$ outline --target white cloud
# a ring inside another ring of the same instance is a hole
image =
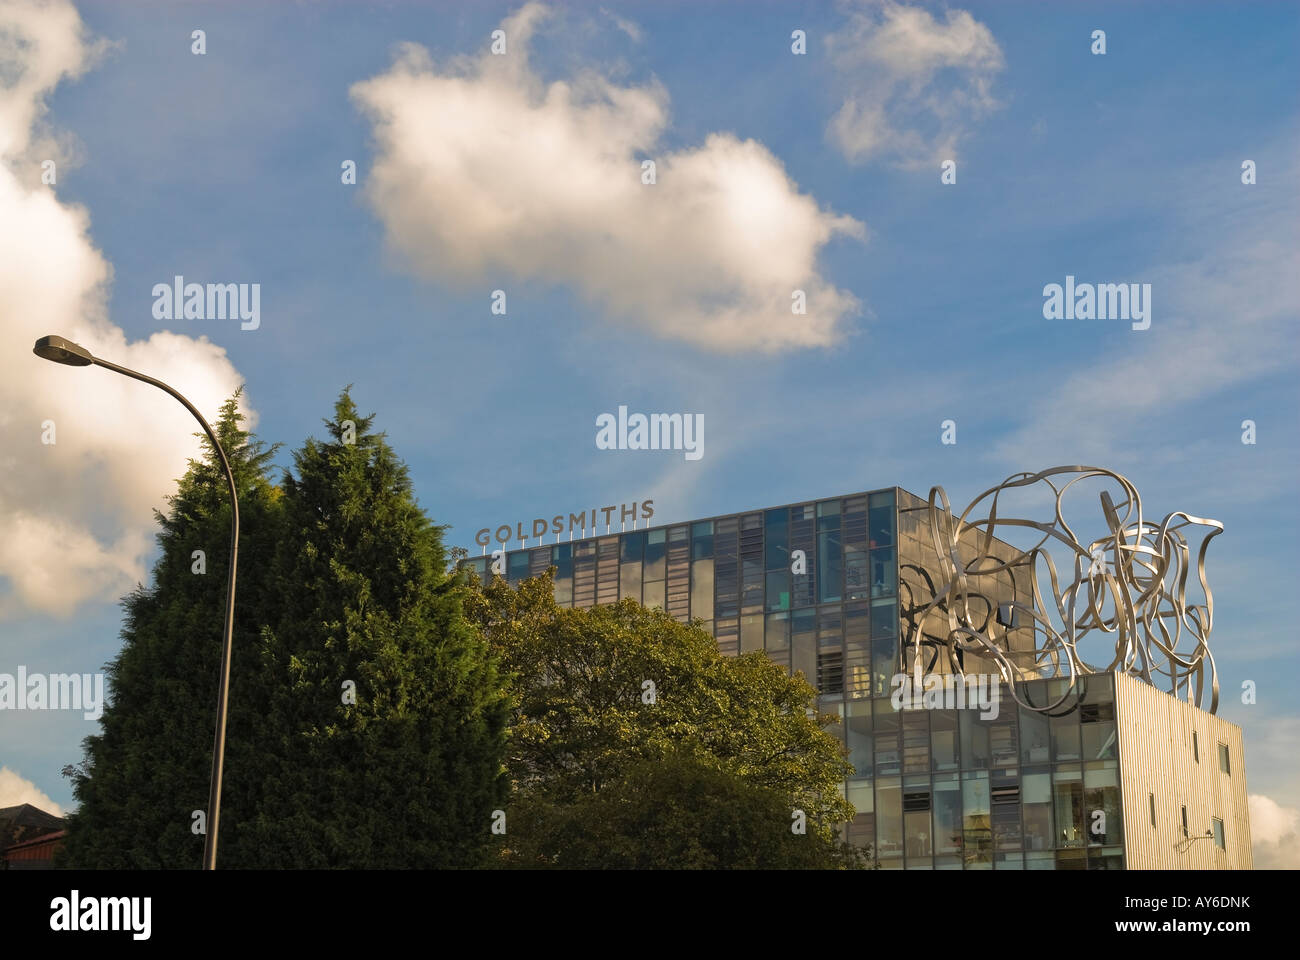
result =
[[[616,27],[635,43],[640,43],[643,38],[643,31],[635,22],[619,16],[602,7],[600,11],[602,15],[612,20]]]
[[[29,804],[56,816],[63,816],[64,810],[32,782],[22,777],[16,772],[5,766],[0,766],[0,808]]]
[[[1252,793],[1248,798],[1254,865],[1255,869],[1300,869],[1300,810],[1282,806],[1267,796]]]
[[[826,37],[828,53],[847,90],[843,105],[831,120],[827,134],[850,162],[863,162],[880,155],[910,167],[936,164],[955,158],[957,145],[972,121],[997,105],[990,92],[991,80],[1004,66],[1002,53],[990,30],[963,10],[948,10],[943,24],[922,8],[882,0],[853,11],[845,29]]]
[[[144,576],[142,564],[154,531],[152,511],[200,448],[193,435],[197,425],[183,407],[160,391],[97,368],[75,368],[44,362],[30,352],[36,338],[54,332],[81,343],[91,352],[172,383],[211,418],[241,380],[222,349],[208,341],[161,331],[145,341],[128,343],[122,330],[108,321],[106,303],[112,268],[89,238],[89,214],[80,206],[59,202],[55,187],[41,184],[42,160],[64,156],[43,129],[45,98],[61,80],[80,76],[98,52],[71,4],[0,0],[0,115],[0,317],[0,355],[6,357],[0,387],[0,615],[0,619],[31,611],[68,616],[85,601],[115,598]],[[56,444],[41,443],[46,420],[54,422]]]
[[[657,145],[669,119],[667,94],[659,85],[621,86],[592,70],[545,86],[529,66],[527,44],[547,8],[531,2],[504,22],[508,54],[462,57],[437,67],[423,48],[407,44],[390,71],[354,86],[351,94],[372,122],[377,154],[367,178],[367,196],[387,230],[388,241],[416,273],[440,282],[483,282],[502,289],[512,277],[570,285],[613,317],[657,336],[720,351],[828,346],[838,340],[859,304],[820,276],[816,260],[822,247],[837,234],[864,237],[860,222],[822,210],[813,198],[799,192],[779,160],[760,143],[714,132],[701,145],[670,152]],[[791,315],[792,292],[800,288],[807,294],[807,315]],[[644,186],[641,163],[654,160],[658,182]]]

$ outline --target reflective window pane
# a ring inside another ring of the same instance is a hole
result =
[[[869,541],[871,547],[882,547],[895,545],[895,513],[892,493],[871,494],[869,506]]]
[[[815,684],[817,680],[816,668],[817,659],[816,609],[810,607],[792,611],[791,618],[792,640],[792,671],[802,672],[806,681],[810,684]]]
[[[764,550],[766,570],[782,570],[789,571],[790,563],[789,514],[788,508],[767,511],[764,516]]]
[[[645,549],[645,581],[652,581],[663,580],[665,576],[666,564],[666,531],[662,529],[648,531]]]
[[[1021,762],[1025,764],[1047,763],[1050,759],[1049,728],[1049,718],[1039,712],[1022,707],[1019,711],[1020,719],[1020,740]]]
[[[692,559],[697,560],[711,558],[713,554],[713,521],[705,521],[693,524],[691,533],[692,541]]]
[[[842,549],[838,531],[831,531],[818,533],[817,573],[819,603],[838,602],[841,597],[842,566],[843,562]]]
[[[1089,763],[1084,772],[1084,806],[1087,844],[1113,845],[1122,843],[1122,821],[1120,809],[1120,789],[1116,764],[1112,761],[1108,763]]]
[[[507,578],[511,584],[516,584],[529,575],[529,555],[527,551],[516,551],[508,554]]]
[[[962,849],[962,820],[960,783],[956,779],[935,777],[933,791],[934,850],[937,855],[948,854],[960,854]]]
[[[1083,789],[1081,770],[1061,769],[1053,774],[1054,811],[1057,831],[1056,840],[1056,847],[1082,847],[1085,841],[1084,822]]]
[[[956,770],[958,766],[958,722],[956,710],[931,710],[931,751],[933,770],[938,771]]]
[[[621,563],[619,569],[620,586],[619,591],[620,598],[628,598],[641,602],[642,566],[640,561]]]
[[[964,858],[966,869],[991,869],[992,857],[992,835],[990,812],[989,779],[985,776],[963,777],[962,784],[963,808],[963,836]]]
[[[766,577],[766,608],[769,612],[790,610],[790,572],[786,570],[768,571]]]
[[[552,547],[551,562],[556,567],[555,578],[555,600],[561,606],[567,606],[571,604],[573,599],[573,553],[572,544],[560,544]]]
[[[894,596],[897,592],[897,577],[896,556],[893,548],[872,550],[870,560],[872,580],[871,592],[873,597]]]
[[[1052,737],[1053,759],[1057,761],[1076,761],[1080,759],[1080,748],[1078,712],[1076,711],[1064,717],[1054,717],[1050,719],[1050,725]]]
[[[712,620],[714,616],[714,584],[712,559],[704,559],[691,562],[690,617],[706,620]]]
[[[1081,724],[1083,760],[1094,760],[1115,759],[1117,755],[1117,741],[1114,720],[1102,722]]]
[[[1053,828],[1051,775],[1047,773],[1025,773],[1022,778],[1021,787],[1024,824],[1024,846],[1030,850],[1050,850],[1055,846]]]
[[[663,580],[652,583],[648,583],[644,584],[644,596],[642,602],[645,607],[652,609],[663,609],[665,597],[665,585]]]
[[[620,537],[620,559],[622,563],[639,562],[643,559],[644,549],[647,537],[647,532],[626,533]]]
[[[898,632],[897,603],[893,600],[881,600],[873,602],[871,609],[872,633],[873,638],[896,637]]]
[[[960,723],[961,741],[961,763],[964,770],[987,769],[991,765],[990,723],[980,720],[978,711],[967,709],[957,711]]]
[[[868,778],[872,776],[872,718],[870,701],[858,701],[847,704],[847,716],[845,720],[846,744],[848,751],[848,760],[855,768],[854,778]]]
[[[888,778],[877,781],[876,798],[876,821],[878,857],[883,860],[902,856],[905,850],[902,814],[902,787],[899,778]]]
[[[790,622],[788,613],[775,613],[767,615],[766,620],[764,648],[770,653],[776,653],[787,652],[790,644]]]

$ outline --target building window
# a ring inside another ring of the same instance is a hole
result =
[[[1212,824],[1215,847],[1226,850],[1224,834],[1224,825],[1222,820],[1217,818],[1212,818]]]
[[[934,829],[933,847],[937,855],[958,855],[962,853],[963,828],[960,784],[955,775],[934,777],[933,809]]]
[[[1049,851],[1055,847],[1053,835],[1052,818],[1052,796],[1051,775],[1047,773],[1025,773],[1022,779],[1022,792],[1025,839],[1026,850]]]
[[[1154,793],[1149,793],[1150,820],[1153,828],[1156,828],[1156,807]]]
[[[644,578],[646,582],[661,581],[665,579],[667,546],[666,541],[666,531],[662,528],[649,531],[645,546],[645,573]]]
[[[895,539],[894,499],[892,493],[880,493],[869,496],[869,544],[870,548],[893,546]]]
[[[1112,846],[1122,842],[1122,818],[1120,810],[1120,788],[1116,763],[1086,763],[1083,777],[1085,822],[1085,842],[1089,845]],[[1093,819],[1099,810],[1103,816],[1097,820]]]
[[[507,567],[507,578],[511,585],[515,585],[527,577],[529,573],[529,551],[516,551],[508,554]]]
[[[789,528],[789,509],[768,510],[764,515],[765,569],[769,571],[778,570],[789,571],[790,563]]]
[[[963,856],[966,869],[992,869],[992,834],[990,814],[990,784],[987,773],[967,774],[962,781],[963,809]]]
[[[1195,762],[1199,763],[1199,745],[1197,733],[1196,731],[1192,731],[1192,741],[1194,760]]]
[[[835,603],[841,600],[841,588],[843,560],[844,556],[838,528],[839,516],[830,518],[836,525],[830,529],[824,528],[829,518],[822,518],[819,522],[818,547],[817,560],[818,582],[818,598],[820,603]]]
[[[1181,807],[1181,822],[1182,834],[1185,839],[1189,836],[1187,813],[1187,809],[1185,805]]]
[[[1084,847],[1086,835],[1084,823],[1085,815],[1082,776],[1077,764],[1059,766],[1053,777],[1053,791],[1055,802],[1056,824],[1056,847]]]
[[[1227,774],[1231,775],[1228,747],[1225,743],[1218,743],[1219,764],[1221,771]]]
[[[693,523],[691,532],[692,542],[692,560],[712,558],[713,554],[713,541],[714,533],[712,520]]]

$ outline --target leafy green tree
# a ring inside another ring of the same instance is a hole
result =
[[[508,702],[493,656],[462,610],[463,580],[448,573],[441,527],[433,525],[416,502],[406,468],[344,390],[336,404],[326,441],[311,439],[294,456],[295,473],[284,478],[285,529],[272,573],[279,605],[263,636],[264,669],[277,680],[270,692],[262,743],[268,767],[264,796],[252,827],[261,865],[330,868],[447,867],[479,864],[489,841],[492,811],[502,803],[506,784],[502,763]]]
[[[696,766],[676,768],[679,776],[720,797],[732,790],[755,789],[756,810],[775,796],[784,813],[779,826],[788,832],[792,809],[804,811],[808,832],[826,849],[834,843],[835,827],[851,818],[854,811],[837,789],[851,770],[839,741],[824,730],[839,718],[817,712],[815,692],[800,676],[791,677],[761,653],[724,658],[709,633],[629,600],[584,610],[560,608],[554,601],[550,576],[523,581],[515,590],[498,577],[470,592],[469,611],[509,669],[516,694],[507,764],[516,790],[511,803],[523,805],[525,822],[539,822],[549,810],[559,827],[536,826],[540,837],[559,837],[570,816],[595,816],[624,793],[594,802],[605,790],[634,791],[647,775],[640,765],[673,757]],[[550,848],[520,844],[518,826],[512,826],[507,849],[545,860]],[[746,862],[741,854],[715,854],[730,863]],[[615,821],[628,827],[637,820],[631,815]],[[609,865],[623,865],[627,858],[611,857]],[[728,787],[724,773],[741,781]]]
[[[69,836],[59,863],[80,868],[199,868],[205,836],[195,832],[192,812],[207,808],[229,559],[230,504],[226,479],[207,435],[199,433],[205,456],[191,462],[165,512],[155,510],[161,554],[154,567],[151,587],[140,585],[124,599],[123,649],[106,667],[108,695],[99,733],[85,739],[83,761],[66,769],[80,807],[68,819]],[[241,427],[237,393],[223,404],[214,429],[230,462],[240,502],[241,526],[227,755],[223,797],[222,863],[238,861],[238,840],[225,826],[246,819],[258,775],[256,754],[248,748],[263,679],[257,657],[258,631],[269,605],[265,576],[279,538],[279,492],[266,477],[274,453]]]
[[[670,754],[660,759],[634,761],[622,778],[569,803],[556,803],[536,794],[523,794],[510,808],[507,837],[501,854],[504,865],[532,868],[613,869],[853,869],[867,866],[863,851],[816,832],[798,832],[797,814],[783,791],[755,783],[727,769],[685,754]]]

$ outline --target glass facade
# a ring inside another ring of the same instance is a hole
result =
[[[588,607],[629,597],[683,621],[698,620],[727,655],[760,650],[790,672],[800,672],[818,690],[820,709],[840,715],[842,722],[829,730],[841,738],[854,772],[843,788],[857,815],[845,828],[850,841],[871,846],[873,858],[885,869],[1115,869],[1124,866],[1113,682],[1110,674],[1088,677],[1081,696],[1047,715],[1019,707],[1001,684],[996,715],[983,720],[978,709],[894,709],[892,679],[912,657],[901,641],[925,601],[919,582],[934,573],[925,501],[895,487],[883,490],[507,552],[503,574],[512,584],[555,566],[555,600],[562,606]],[[1025,599],[1029,571],[1014,571],[982,589],[999,603]],[[1036,680],[1021,685],[1021,698],[1038,705],[1061,697],[1063,680]],[[1032,629],[1010,627],[1006,634],[1011,653],[1032,649]],[[964,664],[967,674],[996,672],[992,664],[971,655]],[[493,560],[485,555],[462,563],[486,578]]]

